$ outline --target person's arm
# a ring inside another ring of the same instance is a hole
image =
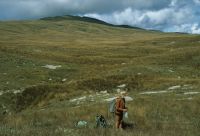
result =
[[[128,111],[128,109],[125,104],[125,97],[123,100],[124,107],[123,105],[124,109],[123,111],[126,112]]]

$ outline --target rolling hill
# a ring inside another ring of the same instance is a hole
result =
[[[199,104],[200,62],[200,35],[173,33],[165,33],[157,31],[151,31],[129,26],[116,26],[92,18],[72,16],[63,16],[59,17],[50,17],[37,20],[11,21],[0,21],[0,108],[1,113],[0,135],[18,135],[22,136],[31,133],[37,135],[77,135],[81,132],[84,135],[95,135],[97,131],[103,135],[105,130],[94,130],[90,128],[76,130],[73,124],[78,120],[84,119],[92,122],[95,114],[100,113],[107,116],[106,105],[98,95],[103,96],[102,91],[106,91],[110,97],[116,93],[117,86],[124,84],[130,95],[136,99],[133,102],[129,103],[130,117],[137,125],[133,130],[126,131],[127,135],[140,135],[197,135],[200,126],[199,109],[197,107]],[[88,97],[94,95],[94,101],[84,101],[78,104],[70,103],[73,98]],[[142,95],[149,91],[166,92],[156,95]],[[109,129],[106,135],[116,135],[115,130]],[[92,107],[86,106],[92,104]]]

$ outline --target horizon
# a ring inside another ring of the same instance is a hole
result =
[[[99,21],[101,21],[109,25],[111,25],[119,27],[127,26],[131,28],[136,28],[145,30],[150,31],[159,31],[165,33],[173,33],[188,34],[195,34],[193,35],[197,34],[200,35],[197,33],[181,32],[177,31],[167,32],[161,30],[155,29],[151,29],[145,28],[134,26],[123,24],[119,25],[115,24],[112,24],[103,20],[100,20],[100,19],[87,16],[71,15],[62,15],[60,16],[52,16],[37,18],[21,19],[5,20],[0,20],[0,22],[5,22],[9,21],[7,22],[14,21],[36,21],[42,19],[48,18],[61,17],[70,16],[74,17],[78,17],[82,18],[85,17],[98,20]]]
[[[140,0],[126,1],[120,0],[117,2],[113,0],[108,1],[104,0],[86,0],[83,2],[80,0],[73,1],[73,0],[35,0],[23,1],[25,0],[2,0],[0,3],[0,21],[25,20],[33,20],[48,17],[68,15],[81,16],[89,17],[104,21],[110,24],[117,25],[128,25],[133,27],[137,27],[150,30],[157,30],[165,32],[175,32],[196,34],[200,34],[200,0],[166,0],[162,1],[158,0],[150,0],[147,2],[144,0]]]

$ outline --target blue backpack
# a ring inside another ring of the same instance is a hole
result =
[[[116,99],[113,99],[109,104],[109,112],[114,114],[116,111]]]

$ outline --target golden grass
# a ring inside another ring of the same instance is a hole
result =
[[[69,99],[79,96],[106,90],[110,93],[113,93],[118,85],[122,84],[126,84],[130,94],[135,96],[135,101],[128,104],[130,121],[136,123],[135,128],[121,133],[128,135],[146,136],[153,135],[171,136],[184,135],[198,135],[199,125],[199,96],[192,96],[193,100],[189,101],[180,101],[177,99],[186,99],[182,95],[180,96],[175,93],[170,95],[142,96],[137,94],[142,91],[163,90],[171,86],[188,84],[198,90],[200,79],[199,81],[200,52],[199,43],[200,39],[199,35],[194,35],[156,32],[136,29],[123,28],[75,19],[71,18],[50,20],[16,21],[0,22],[0,91],[6,91],[14,89],[25,89],[24,93],[15,95],[11,93],[0,96],[0,104],[6,105],[12,114],[5,117],[1,115],[0,135],[17,135],[24,136],[29,134],[36,135],[111,135],[122,135],[118,132],[111,128],[105,130],[89,128],[83,129],[76,129],[73,124],[80,120],[87,120],[90,124],[94,124],[94,118],[96,114],[103,114],[110,122],[111,118],[107,111],[107,104],[98,101],[97,103],[89,102],[85,106],[77,107],[69,103]],[[55,70],[45,69],[43,66],[47,64],[58,65],[62,65],[62,67]],[[182,90],[176,91],[181,94]],[[2,105],[0,110],[4,110]],[[15,110],[20,112],[15,114]]]

